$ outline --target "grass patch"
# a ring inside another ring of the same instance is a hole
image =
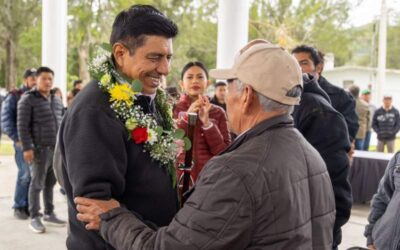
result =
[[[396,137],[395,144],[395,150],[394,152],[400,151],[400,137]],[[375,152],[377,151],[377,147],[376,145],[372,145],[369,147],[369,151]],[[387,147],[385,147],[385,153],[387,153]]]
[[[6,156],[13,155],[14,155],[14,149],[12,140],[8,138],[4,133],[1,138],[0,145],[0,155]]]
[[[14,155],[14,151],[13,144],[9,143],[3,143],[3,141],[0,145],[0,155],[6,156],[10,155]]]

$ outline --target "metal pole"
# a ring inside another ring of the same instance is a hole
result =
[[[379,31],[379,46],[378,53],[377,86],[377,103],[381,103],[384,93],[385,89],[386,77],[386,58],[387,36],[387,14],[386,1],[382,0],[381,5],[381,13]]]

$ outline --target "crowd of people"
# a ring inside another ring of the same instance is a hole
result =
[[[180,82],[159,93],[160,85],[171,70],[172,41],[178,34],[178,26],[151,5],[135,5],[119,13],[114,22],[110,39],[112,53],[101,69],[108,68],[101,75],[84,86],[81,80],[76,80],[66,98],[67,108],[63,106],[62,92],[53,86],[54,71],[47,67],[26,70],[22,87],[9,92],[1,106],[1,129],[14,143],[15,159],[18,170],[13,208],[15,217],[24,220],[30,218],[29,226],[34,233],[43,233],[46,229],[43,222],[55,225],[66,225],[54,214],[53,191],[57,178],[68,201],[68,235],[66,244],[68,249],[326,249],[338,249],[342,238],[341,229],[349,219],[352,206],[351,188],[347,179],[353,150],[369,150],[372,128],[378,136],[378,151],[383,152],[385,146],[393,153],[396,134],[400,128],[400,112],[392,106],[392,95],[384,95],[382,108],[377,109],[370,102],[371,90],[352,85],[347,91],[330,83],[323,75],[324,54],[308,44],[297,46],[289,53],[280,47],[262,39],[252,40],[237,53],[232,68],[208,70],[202,62],[189,62],[183,67]],[[390,163],[375,197],[365,234],[369,249],[394,249],[390,236],[396,229],[394,224],[398,200],[390,201],[396,192],[399,160],[397,154]],[[179,202],[178,191],[185,172],[179,167],[184,163],[187,152],[181,150],[174,160],[174,174],[166,166],[164,145],[157,143],[157,138],[169,138],[171,127],[181,128],[188,135],[188,114],[197,113],[191,146],[190,190],[184,194],[186,203]],[[140,93],[134,93],[126,83],[138,79],[142,87]],[[214,94],[209,98],[206,92],[211,83],[210,77],[218,80],[214,85]],[[44,211],[40,212],[40,196],[42,192]],[[157,124],[157,131],[151,131],[150,124]],[[150,121],[147,128],[143,120]],[[171,114],[166,110],[172,106]]]

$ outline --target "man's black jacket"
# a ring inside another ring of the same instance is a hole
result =
[[[326,164],[331,179],[335,197],[336,207],[336,217],[334,231],[334,246],[339,244],[341,240],[341,234],[340,227],[346,223],[349,219],[352,205],[352,200],[351,187],[347,179],[349,168],[349,160],[347,154],[350,148],[346,124],[343,116],[332,107],[328,96],[318,85],[314,79],[310,79],[308,75],[303,75],[304,88],[302,93],[300,105],[296,106],[293,114],[295,126],[303,135],[312,146],[319,152]]]
[[[329,97],[332,107],[342,114],[344,118],[347,125],[349,136],[351,143],[355,138],[359,128],[358,118],[355,107],[356,103],[354,99],[351,94],[347,92],[342,88],[336,86],[330,83],[321,75],[318,80],[319,85]]]
[[[55,146],[57,133],[62,119],[63,110],[64,108],[60,98],[56,96],[51,92],[50,96],[47,98],[41,94],[38,90],[34,89],[24,93],[18,103],[17,110],[17,127],[19,139],[22,143],[22,147],[24,151],[32,149],[42,146]]]
[[[113,249],[110,245],[106,244],[97,232],[86,230],[83,223],[79,222],[76,218],[77,211],[73,202],[73,197],[80,196],[106,200],[112,198],[116,199],[130,210],[141,215],[144,220],[150,221],[159,226],[168,225],[178,209],[177,194],[172,185],[170,177],[166,169],[157,162],[152,160],[148,152],[144,152],[142,144],[136,144],[132,140],[128,140],[128,132],[124,125],[116,116],[109,103],[110,96],[101,90],[96,81],[91,81],[76,97],[72,105],[66,113],[60,129],[59,142],[62,159],[62,173],[68,200],[68,205],[70,232],[67,239],[67,248],[73,250],[92,250]],[[148,106],[143,109],[149,111]]]

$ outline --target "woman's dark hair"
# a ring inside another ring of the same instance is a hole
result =
[[[129,50],[132,55],[137,48],[143,45],[146,39],[146,35],[153,35],[162,36],[168,38],[174,38],[178,33],[178,29],[177,25],[158,10],[152,6],[148,5],[134,5],[129,8],[119,13],[116,17],[114,21],[110,38],[110,44],[112,45],[119,42],[125,45]]]
[[[205,72],[207,79],[209,78],[208,71],[204,65],[203,63],[196,61],[194,62],[190,62],[185,65],[182,70],[181,75],[181,80],[183,80],[184,75],[187,70],[192,67],[195,66],[199,67]]]
[[[309,53],[314,64],[314,66],[316,66],[323,62],[323,58],[321,58],[319,53],[317,49],[311,46],[305,45],[302,45],[298,46],[292,50],[292,54],[303,53]]]

